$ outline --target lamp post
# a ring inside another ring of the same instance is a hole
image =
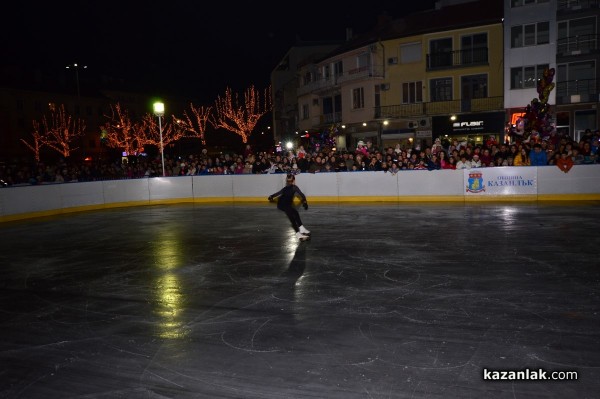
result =
[[[79,69],[79,65],[76,63],[65,66],[67,70],[73,68],[75,71],[76,80],[77,92],[78,100],[80,97],[80,90],[79,75],[78,71]],[[87,69],[87,65],[85,65],[81,67],[84,69]]]
[[[162,167],[162,175],[164,178],[165,174],[164,150],[163,144],[162,125],[162,116],[164,116],[164,103],[160,102],[155,102],[153,105],[154,113],[158,118],[159,124],[160,144],[160,148]]]
[[[382,133],[383,135],[383,126],[387,126],[390,122],[388,120],[384,120],[382,121],[378,121],[377,139],[379,148],[382,152],[384,151],[383,140]]]

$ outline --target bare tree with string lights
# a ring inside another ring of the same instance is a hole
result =
[[[271,92],[271,87],[264,90],[262,102],[259,91],[252,85],[244,92],[244,101],[240,103],[239,94],[232,94],[232,90],[228,87],[223,97],[219,96],[215,102],[215,112],[211,117],[211,123],[216,128],[222,128],[238,135],[242,138],[243,143],[246,143],[258,121],[261,117],[272,109]]]
[[[183,113],[185,115],[181,120],[173,116],[173,124],[174,128],[183,132],[184,137],[199,138],[204,146],[206,144],[205,135],[207,125],[211,116],[212,107],[203,107],[205,106],[195,107],[192,102],[190,105],[191,117],[185,109]]]
[[[42,131],[38,139],[45,145],[60,153],[63,157],[67,158],[79,147],[72,147],[72,142],[78,137],[82,136],[86,127],[84,122],[80,119],[75,120],[66,112],[64,104],[57,108],[53,107],[50,110],[50,117],[43,116],[41,125]]]
[[[140,127],[137,131],[137,138],[143,146],[152,145],[160,148],[161,144],[161,136],[160,128],[154,116],[148,113],[142,117]],[[169,144],[173,143],[182,138],[185,137],[185,131],[182,129],[178,129],[173,126],[173,123],[165,123],[162,127],[162,141],[163,147],[167,147]]]
[[[24,139],[20,139],[34,154],[35,161],[39,163],[41,159],[40,156],[41,149],[44,145],[40,132],[40,123],[34,120],[33,123],[32,142],[30,143]]]
[[[119,103],[110,106],[111,110],[111,115],[104,115],[109,120],[102,126],[103,136],[103,140],[106,146],[111,148],[122,149],[126,154],[131,155],[138,154],[144,151],[143,145],[139,139],[139,132],[142,128],[141,124],[133,122],[130,118],[127,110],[123,109]]]

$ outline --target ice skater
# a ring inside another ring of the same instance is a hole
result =
[[[297,194],[301,199],[302,205],[306,211],[308,208],[306,197],[299,188],[295,184],[295,176],[289,173],[286,178],[286,186],[279,191],[269,196],[268,199],[271,202],[278,198],[277,208],[286,214],[290,221],[298,239],[301,241],[309,240],[311,232],[303,226],[300,216],[293,204],[294,198]]]

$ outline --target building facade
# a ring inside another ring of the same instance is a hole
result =
[[[342,45],[326,56],[298,66],[297,112],[298,127],[306,137],[334,137],[336,147],[351,149],[360,141],[372,141],[378,148],[400,143],[407,147],[421,142],[427,144],[438,138],[481,143],[492,137],[499,141],[510,141],[510,127],[538,94],[538,82],[546,70],[554,70],[553,90],[547,96],[552,124],[561,132],[570,134],[576,140],[585,129],[597,129],[600,122],[598,104],[600,100],[598,78],[600,59],[598,25],[600,14],[600,0],[481,0],[461,1],[438,1],[435,9],[413,14],[397,20],[380,20],[373,30]]]
[[[600,111],[598,105],[600,101],[600,35],[599,31],[600,15],[600,0],[558,0],[556,18],[557,30],[556,55],[556,123],[559,128],[567,129],[574,139],[578,140],[583,132],[587,129],[596,130],[600,125]]]
[[[298,95],[299,127],[305,134],[334,135],[336,147],[353,148],[358,141],[371,141],[377,148],[399,142],[406,146],[411,146],[418,142],[429,143],[440,136],[483,141],[485,134],[503,135],[504,125],[486,124],[487,131],[448,130],[446,122],[464,115],[492,111],[504,115],[502,62],[503,52],[502,1],[451,2],[448,6],[440,3],[437,8],[397,20],[381,19],[373,31],[353,40],[317,62],[300,66]],[[473,17],[473,9],[484,10]]]

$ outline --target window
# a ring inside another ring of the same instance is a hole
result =
[[[422,53],[421,47],[421,43],[412,43],[408,44],[400,45],[400,62],[403,64],[417,62],[421,61]]]
[[[334,63],[334,76],[338,77],[343,75],[343,65],[342,61],[338,61]]]
[[[462,93],[461,95],[462,99],[468,99],[487,98],[487,74],[479,74],[477,75],[463,76],[461,79],[461,83]]]
[[[576,94],[583,94],[590,93],[595,91],[596,79],[595,75],[596,65],[594,60],[588,60],[586,61],[576,62],[558,65],[556,78],[557,86],[557,96],[562,96]]]
[[[444,38],[430,41],[430,53],[429,68],[443,67],[452,66],[452,38]]]
[[[535,24],[529,24],[531,25],[526,25],[522,28],[524,28],[523,42],[523,46],[532,46],[536,44],[536,28]]]
[[[402,84],[402,104],[416,103],[420,103],[423,101],[422,94],[422,81],[418,81],[414,82],[406,82]]]
[[[329,80],[330,76],[330,65],[325,65],[323,68],[323,75],[325,80]]]
[[[304,120],[309,119],[309,105],[307,104],[303,104],[302,107],[302,119]]]
[[[515,26],[511,27],[511,48],[515,48],[522,47],[523,45],[523,27],[521,26]]]
[[[360,88],[357,88],[353,89],[352,94],[352,108],[355,109],[360,109],[364,108],[364,90],[361,86]]]
[[[543,77],[543,73],[546,68],[550,68],[548,64],[539,64],[541,65],[519,67],[511,68],[510,73],[510,80],[511,84],[510,88],[513,89],[534,88],[537,87],[537,81]]]
[[[543,44],[548,44],[550,41],[549,35],[550,36],[549,30],[550,32],[550,27],[549,22],[541,22],[537,24],[537,43],[538,45]]]
[[[562,54],[573,51],[588,51],[597,49],[596,21],[595,17],[587,17],[559,22],[558,25],[558,34],[557,49],[558,53]]]
[[[527,46],[531,46],[545,44],[549,44],[549,21],[533,24],[513,26],[511,29],[511,47],[515,48]]]
[[[487,62],[487,33],[473,34],[475,35],[463,36],[461,39],[461,61],[463,65],[466,65],[474,63],[482,63]]]
[[[442,78],[438,79],[432,79],[430,82],[430,100],[433,102],[446,101],[450,101],[453,99],[452,92],[452,78]]]
[[[341,120],[341,95],[337,94],[335,96],[323,97],[321,98],[322,108],[322,112],[325,122],[330,123],[337,122]]]
[[[333,97],[323,97],[322,100],[323,114],[333,114],[334,112],[334,106]]]
[[[357,57],[357,67],[362,70],[368,68],[370,65],[370,53],[363,53]]]
[[[311,83],[312,81],[312,76],[311,72],[306,72],[303,77],[303,85],[307,85]]]

